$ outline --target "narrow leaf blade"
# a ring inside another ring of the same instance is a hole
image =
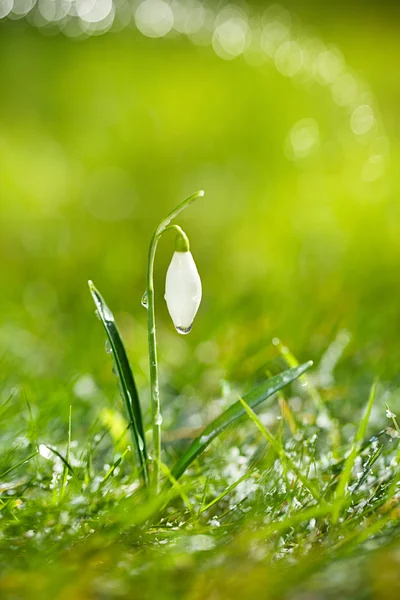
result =
[[[356,459],[361,449],[361,445],[366,433],[376,392],[376,381],[372,386],[366,408],[357,431],[349,454],[346,459],[340,478],[335,491],[335,497],[332,509],[332,520],[335,524],[338,521],[341,511],[346,502],[346,491],[351,478],[353,467]]]
[[[288,467],[297,478],[301,481],[304,486],[317,501],[321,500],[319,493],[314,486],[295,464],[291,459],[284,449],[269,430],[263,425],[261,421],[252,409],[248,406],[244,400],[240,399],[242,405],[250,419],[251,419],[275,452],[279,457],[282,462],[286,462]]]
[[[216,437],[230,425],[246,414],[246,412],[240,401],[237,401],[212,422],[202,431],[201,435],[196,438],[185,453],[178,461],[172,470],[172,474],[175,479],[179,478],[196,458],[201,454]],[[269,379],[261,385],[244,396],[243,398],[247,405],[253,409],[270,397],[276,392],[299,377],[312,365],[312,360],[297,367],[289,369]]]
[[[89,288],[97,310],[107,335],[112,351],[121,387],[121,392],[127,408],[134,445],[139,462],[141,476],[146,486],[149,480],[148,469],[148,460],[141,409],[139,398],[135,382],[126,352],[113,315],[100,293],[91,281],[88,281]]]

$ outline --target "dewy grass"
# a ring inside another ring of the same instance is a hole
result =
[[[343,505],[345,501],[345,495],[350,479],[355,460],[360,452],[360,447],[365,437],[376,392],[376,383],[373,383],[366,408],[353,442],[350,452],[344,464],[336,490],[332,510],[332,517],[333,523],[336,523],[339,517]]]
[[[84,446],[75,445],[76,418],[71,406],[61,447],[47,443],[34,430],[28,452],[17,448],[3,458],[0,499],[0,523],[7,546],[6,572],[13,578],[0,587],[1,597],[7,598],[9,586],[14,590],[27,586],[26,573],[8,559],[23,549],[30,582],[51,577],[51,593],[44,597],[54,597],[54,590],[66,586],[70,595],[80,596],[80,585],[100,589],[105,598],[123,597],[126,589],[144,590],[137,597],[173,600],[177,597],[192,598],[276,598],[301,593],[301,586],[315,586],[315,576],[329,595],[339,579],[345,581],[349,590],[340,590],[341,597],[353,600],[358,597],[353,587],[366,577],[371,553],[395,548],[399,535],[399,432],[395,414],[386,406],[390,427],[377,429],[370,419],[374,398],[381,395],[374,384],[361,422],[352,435],[349,425],[308,372],[312,361],[300,364],[291,352],[275,338],[275,345],[289,368],[280,373],[273,361],[261,368],[253,389],[243,394],[233,384],[213,406],[207,423],[194,433],[184,430],[183,440],[172,443],[161,437],[163,389],[159,390],[154,292],[154,261],[158,242],[165,231],[177,232],[176,253],[189,253],[189,240],[181,228],[170,221],[202,194],[196,193],[181,204],[156,229],[150,243],[146,290],[142,303],[147,307],[152,411],[152,423],[146,424],[132,368],[112,312],[92,282],[89,288],[106,333],[132,438],[132,451],[127,442],[125,424],[115,407],[108,409],[110,414],[92,423]],[[191,258],[178,256],[171,264],[167,304],[176,329],[189,329],[202,296],[199,276]],[[365,566],[351,569],[351,578],[337,571],[354,560]],[[109,424],[117,414],[119,422],[115,432]],[[151,426],[153,434],[152,444],[145,436]],[[165,397],[171,405],[171,393],[165,390]],[[67,575],[64,567],[66,554],[69,566]],[[265,415],[255,414],[262,407]],[[179,582],[174,574],[179,569]]]

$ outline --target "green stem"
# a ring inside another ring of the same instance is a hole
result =
[[[153,471],[155,489],[158,493],[159,481],[159,467],[161,456],[161,418],[159,387],[157,350],[155,315],[154,288],[154,262],[159,236],[154,232],[150,243],[148,261],[147,286],[147,308],[148,340],[149,354],[150,384],[153,431],[154,473]]]
[[[154,292],[154,266],[156,250],[159,240],[168,227],[171,221],[183,210],[190,204],[198,198],[204,196],[204,191],[199,191],[190,196],[174,209],[159,225],[153,233],[150,243],[148,257],[148,265],[146,285],[147,305],[147,316],[149,359],[151,401],[152,414],[154,459],[153,483],[157,493],[159,490],[160,468],[161,460],[161,424],[162,420],[160,400],[157,349]]]

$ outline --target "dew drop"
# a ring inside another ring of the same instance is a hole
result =
[[[148,307],[148,298],[147,291],[145,291],[142,297],[141,302],[142,305],[147,311]]]
[[[154,419],[154,423],[157,425],[161,425],[163,421],[163,419],[161,413],[158,412],[155,416]]]
[[[191,325],[188,327],[176,326],[176,330],[179,334],[184,335],[185,335],[189,334],[192,329],[192,325]]]
[[[210,440],[211,436],[209,435],[202,435],[200,438],[200,444],[205,445],[206,443],[207,445]]]
[[[138,445],[141,452],[145,451],[144,450],[144,443],[142,438],[138,434]]]
[[[112,348],[109,339],[107,338],[105,342],[105,350],[107,354],[112,354]]]
[[[109,308],[105,305],[102,306],[103,315],[104,319],[109,322],[113,323],[114,322],[114,318],[112,313]]]
[[[96,309],[95,311],[95,315],[99,321],[100,319],[101,321],[101,316],[99,311]]]

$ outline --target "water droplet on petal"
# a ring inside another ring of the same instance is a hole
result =
[[[189,334],[192,329],[192,324],[188,327],[176,326],[176,330],[179,334],[184,335],[185,335]]]
[[[107,338],[105,342],[105,350],[107,354],[112,354],[112,348],[109,339]]]
[[[145,291],[142,297],[141,302],[142,305],[147,311],[148,307],[148,298],[147,291]]]

